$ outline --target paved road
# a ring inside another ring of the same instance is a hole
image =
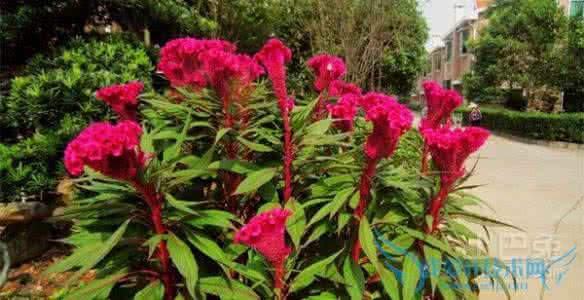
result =
[[[584,150],[560,149],[537,145],[527,144],[498,136],[492,136],[484,147],[468,161],[468,165],[478,158],[479,162],[476,174],[468,184],[486,184],[475,189],[473,193],[485,200],[491,205],[495,212],[485,209],[481,212],[524,229],[524,233],[511,229],[496,228],[490,244],[491,254],[500,257],[512,264],[515,259],[519,289],[511,298],[530,300],[539,299],[542,285],[537,266],[540,259],[545,259],[548,266],[549,260],[562,255],[575,247],[575,260],[566,266],[572,255],[550,267],[546,284],[550,288],[544,295],[544,299],[571,300],[584,300]],[[492,289],[482,289],[480,300],[507,299],[502,291],[496,291]],[[527,259],[532,259],[528,268]],[[527,275],[528,271],[536,275]]]

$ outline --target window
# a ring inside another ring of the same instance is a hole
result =
[[[569,12],[571,17],[580,17],[584,16],[584,0],[572,0],[570,1],[570,5]]]
[[[460,53],[463,54],[467,54],[468,52],[467,44],[469,37],[469,32],[468,30],[464,30],[460,32]]]
[[[436,70],[440,70],[441,68],[441,55],[434,55],[433,58],[433,69]]]
[[[450,41],[449,40],[446,44],[447,60],[447,61],[451,61],[452,55],[452,42]]]

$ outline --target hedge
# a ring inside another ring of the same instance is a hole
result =
[[[537,112],[522,112],[505,110],[487,109],[481,109],[482,117],[481,126],[492,130],[528,138],[555,141],[561,141],[579,143],[584,143],[584,113],[560,113],[556,114]],[[468,125],[468,114],[470,110],[465,109],[464,123]]]

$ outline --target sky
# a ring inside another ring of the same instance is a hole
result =
[[[473,11],[475,0],[418,0],[418,4],[421,11],[427,22],[429,29],[429,40],[425,47],[432,48],[432,41],[442,37],[454,26],[455,20],[455,5],[461,5],[465,8],[459,8],[457,12],[457,19],[465,15],[470,15]]]

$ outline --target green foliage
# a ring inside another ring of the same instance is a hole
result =
[[[520,112],[504,110],[486,109],[481,109],[482,118],[481,121],[481,126],[497,131],[508,133],[527,138],[540,139],[554,141],[562,141],[580,143],[584,143],[584,113],[567,113],[555,114],[539,112]],[[468,115],[469,110],[464,113]],[[468,122],[467,117],[464,119]]]
[[[60,164],[63,149],[67,141],[91,120],[97,120],[109,115],[106,105],[94,99],[95,90],[106,85],[138,79],[149,85],[153,65],[145,51],[121,39],[113,38],[105,41],[93,40],[89,41],[77,40],[72,42],[70,47],[61,49],[56,57],[48,58],[40,55],[32,60],[26,71],[29,75],[14,78],[11,85],[10,94],[2,99],[0,107],[0,123],[2,148],[0,152],[3,164],[0,170],[0,198],[7,199],[15,197],[22,191],[26,195],[33,195],[54,187],[55,182],[63,173]]]

